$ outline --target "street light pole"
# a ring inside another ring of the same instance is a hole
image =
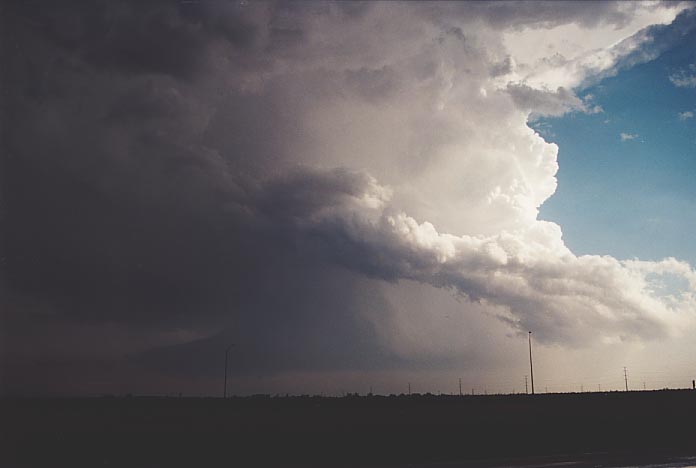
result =
[[[226,348],[225,353],[225,363],[224,378],[223,395],[223,399],[226,399],[227,394],[226,391],[227,383],[228,361],[228,354],[230,349],[235,346],[235,344],[231,344]]]
[[[532,333],[531,331],[528,332],[529,346],[530,370],[531,384],[531,393],[533,394],[535,393],[534,388],[533,365],[532,354],[532,352],[531,337]]]

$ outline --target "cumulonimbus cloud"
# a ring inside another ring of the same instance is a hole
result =
[[[8,93],[4,197],[7,207],[5,241],[8,291],[43,306],[12,306],[11,314],[30,316],[36,308],[69,320],[89,322],[108,336],[110,323],[147,330],[185,329],[182,341],[242,327],[254,338],[258,359],[248,356],[249,367],[266,359],[281,369],[297,343],[325,345],[326,313],[342,314],[344,351],[360,337],[376,338],[355,325],[360,315],[382,308],[379,291],[383,281],[411,280],[449,290],[476,302],[518,331],[532,329],[547,343],[577,344],[592,336],[605,341],[661,337],[693,319],[694,272],[687,264],[670,259],[660,262],[623,261],[607,256],[576,256],[565,247],[559,225],[538,220],[538,209],[555,192],[558,149],[527,126],[530,115],[599,110],[576,96],[573,87],[628,60],[637,63],[644,44],[660,50],[658,29],[633,34],[646,24],[668,24],[685,6],[681,4],[554,2],[376,3],[151,3],[122,1],[112,8],[100,3],[85,9],[69,4],[43,9],[19,1],[7,8],[7,83],[18,92]],[[579,40],[568,57],[541,48],[514,50],[504,37],[523,38],[538,33],[559,48],[568,28],[594,41],[590,49]],[[330,289],[327,294],[315,285],[331,274]],[[358,276],[361,281],[344,281],[338,270]],[[293,342],[278,343],[292,331]],[[310,348],[303,357],[321,354]]]

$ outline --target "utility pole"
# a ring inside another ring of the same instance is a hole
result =
[[[528,379],[527,375],[524,376],[525,386],[525,394],[528,394]]]
[[[531,382],[531,393],[533,394],[535,393],[534,388],[533,368],[532,351],[531,338],[532,332],[530,331],[528,332],[529,346],[530,370]]]
[[[411,395],[411,385],[409,381],[408,386],[408,395]]]
[[[627,369],[624,365],[624,370],[625,386],[625,390],[628,391],[628,386],[627,373]]]
[[[225,353],[225,362],[224,379],[223,394],[223,398],[225,399],[227,394],[226,392],[227,382],[228,360],[228,354],[230,349],[235,346],[235,344],[231,344],[226,348]]]
[[[459,380],[459,396],[462,396],[462,382],[460,377]]]

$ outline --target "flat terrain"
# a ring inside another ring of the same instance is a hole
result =
[[[672,391],[490,396],[443,396],[421,395],[385,397],[377,396],[333,398],[310,397],[186,398],[182,398],[1,399],[0,465],[6,467],[40,466],[51,467],[224,467],[279,466],[363,467],[502,466],[509,465],[548,466],[581,460],[572,466],[600,466],[662,462],[676,456],[696,456],[696,391]]]

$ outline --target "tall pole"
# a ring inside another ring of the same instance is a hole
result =
[[[462,382],[460,377],[459,380],[459,396],[462,396]]]
[[[524,376],[525,384],[525,394],[527,394],[529,393],[528,388],[528,379],[527,375]]]
[[[627,369],[626,367],[622,368],[624,369],[625,385],[625,390],[628,391],[627,374]]]
[[[531,337],[532,333],[530,330],[528,333],[529,350],[530,366],[531,388],[531,393],[533,394],[535,393],[534,388],[533,365],[532,354],[532,350]]]
[[[228,361],[228,352],[229,348],[227,348],[225,352],[225,359],[224,376],[223,395],[223,399],[226,399],[226,391],[227,381]]]
[[[227,394],[226,391],[227,383],[228,361],[228,354],[230,349],[236,345],[232,344],[231,344],[226,348],[225,353],[225,362],[224,379],[223,394],[223,398],[225,399]]]

